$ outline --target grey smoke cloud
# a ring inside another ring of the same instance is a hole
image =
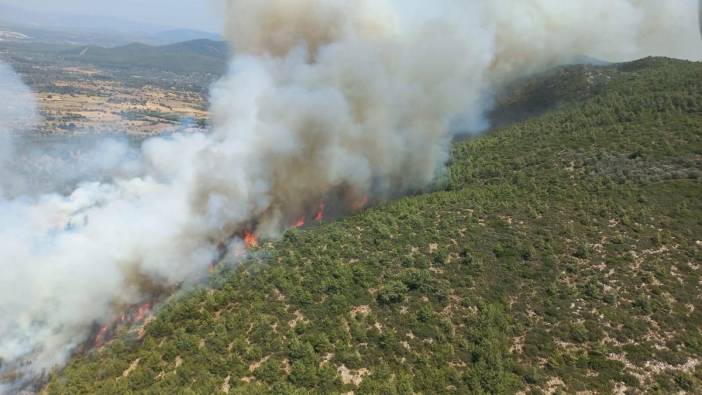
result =
[[[9,66],[0,63],[0,198],[11,187],[19,182],[6,170],[13,162],[16,146],[17,132],[24,128],[31,128],[38,118],[36,105],[31,92]]]
[[[145,142],[129,170],[106,164],[101,178],[89,177],[67,193],[47,193],[0,200],[0,263],[3,272],[0,288],[0,358],[11,366],[28,359],[33,362],[21,370],[30,377],[65,361],[75,347],[86,339],[94,323],[109,323],[119,312],[118,307],[141,301],[147,294],[135,277],[163,286],[175,286],[203,279],[212,260],[245,229],[255,230],[260,236],[275,237],[320,200],[331,195],[347,206],[367,195],[381,199],[425,187],[443,170],[457,122],[464,128],[480,131],[491,93],[504,83],[550,66],[571,61],[584,54],[609,60],[623,60],[652,54],[701,58],[694,0],[594,0],[586,2],[546,0],[435,1],[403,0],[230,0],[223,11],[227,18],[226,35],[237,50],[227,75],[212,87],[212,129],[209,133],[178,134]]]
[[[0,197],[7,199],[30,195],[55,192],[70,192],[79,183],[89,181],[97,181],[108,175],[113,176],[119,174],[126,175],[135,173],[138,168],[137,154],[124,137],[116,136],[110,137],[52,138],[38,135],[34,130],[40,118],[33,94],[9,66],[0,63]]]

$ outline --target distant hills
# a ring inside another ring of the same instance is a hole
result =
[[[0,4],[0,34],[11,31],[21,35],[12,37],[13,40],[21,40],[57,44],[98,45],[107,47],[125,45],[134,42],[151,45],[166,45],[189,40],[206,39],[220,42],[221,36],[215,33],[191,29],[175,29],[164,26],[154,25],[137,22],[106,16],[60,14],[26,10],[21,8]],[[0,35],[0,39],[9,40],[7,37]]]
[[[168,45],[155,46],[137,43],[111,48],[96,46],[83,46],[75,47],[65,51],[62,55],[69,60],[85,62],[105,66],[115,66],[129,68],[152,67],[175,72],[197,72],[222,73],[225,69],[229,54],[229,49],[226,42],[206,39],[197,39]]]
[[[65,13],[47,12],[26,9],[8,5],[0,4],[0,20],[6,24],[21,26],[31,28],[38,28],[48,30],[69,30],[77,32],[94,31],[106,31],[123,33],[128,32],[136,32],[148,34],[167,29],[166,27],[135,22],[118,18],[108,16],[86,15],[77,15]]]
[[[152,34],[145,38],[140,42],[147,44],[151,43],[152,44],[164,45],[187,41],[198,40],[203,40],[201,39],[216,41],[221,41],[224,39],[218,34],[190,29],[173,29],[169,30],[161,31]]]

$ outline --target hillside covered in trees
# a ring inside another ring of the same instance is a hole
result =
[[[483,136],[456,143],[447,175],[429,192],[387,203],[353,216],[312,228],[289,230],[282,239],[262,246],[241,266],[214,275],[211,286],[170,300],[143,330],[125,331],[102,347],[76,357],[65,369],[54,373],[46,391],[51,394],[203,393],[258,394],[353,393],[357,394],[540,393],[591,391],[596,392],[702,392],[702,64],[652,57],[623,65],[562,67],[513,86],[493,115],[502,127]]]

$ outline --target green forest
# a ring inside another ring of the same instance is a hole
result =
[[[597,393],[702,393],[702,64],[654,57],[624,64],[561,67],[513,85],[497,101],[492,117],[499,127],[483,135],[455,143],[447,170],[431,190],[384,203],[358,214],[305,229],[291,229],[279,240],[261,245],[242,265],[215,273],[209,286],[170,299],[141,332],[125,330],[103,347],[75,356],[68,366],[52,373],[47,394],[312,394],[575,393],[582,390]]]

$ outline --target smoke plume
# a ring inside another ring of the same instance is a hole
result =
[[[32,92],[27,88],[10,67],[0,63],[0,197],[4,196],[10,188],[14,188],[21,180],[8,171],[13,162],[18,137],[15,132],[22,128],[32,127],[38,118],[36,106]]]
[[[540,0],[266,0],[233,0],[226,2],[227,36],[236,52],[226,76],[212,87],[211,131],[155,138],[145,142],[135,157],[117,149],[116,158],[129,158],[126,170],[119,159],[101,166],[101,175],[78,179],[72,175],[70,192],[39,193],[28,192],[0,197],[0,316],[0,371],[14,371],[30,378],[63,362],[90,334],[96,324],[110,324],[123,308],[143,301],[156,288],[171,288],[198,281],[207,275],[209,265],[221,256],[222,247],[238,243],[246,230],[263,237],[275,237],[327,200],[342,212],[358,206],[368,197],[383,199],[425,187],[443,170],[454,134],[478,132],[486,128],[484,116],[496,88],[516,78],[587,55],[605,60],[625,60],[652,54],[699,59],[702,55],[693,0],[596,0],[586,1]],[[0,119],[12,120],[16,113],[11,112]]]

